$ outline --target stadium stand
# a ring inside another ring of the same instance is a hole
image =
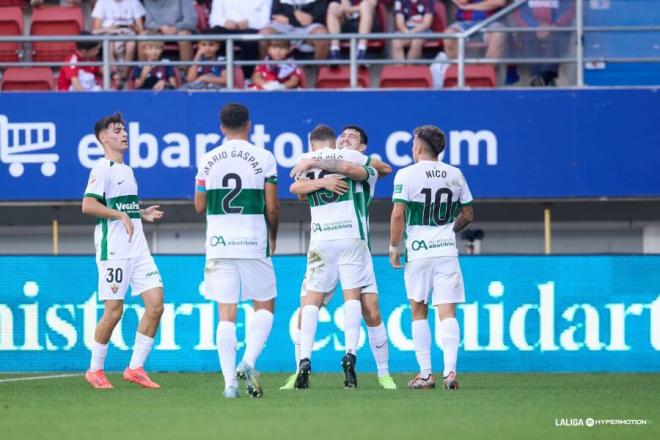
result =
[[[433,21],[431,27],[432,32],[436,33],[440,33],[444,31],[447,27],[447,11],[445,6],[442,2],[436,1],[434,8],[434,16]],[[424,51],[436,51],[442,49],[442,38],[437,40],[427,40],[423,47]]]
[[[23,34],[23,18],[21,8],[17,6],[11,6],[9,7],[0,7],[0,35],[5,36],[19,36]],[[22,54],[21,47],[18,43],[12,42],[0,43],[0,61],[17,62]]]
[[[316,83],[316,88],[327,89],[337,89],[350,87],[350,67],[319,67]],[[358,87],[365,88],[369,88],[371,84],[369,72],[366,68],[363,67],[358,70]]]
[[[3,76],[0,90],[5,91],[51,91],[55,89],[55,78],[51,69],[47,67],[20,67],[16,68],[7,68]]]
[[[430,70],[428,66],[413,65],[411,66],[389,65],[384,67],[381,73],[379,84],[380,88],[430,88],[432,85],[432,79]]]
[[[40,7],[34,9],[32,13],[32,21],[30,31],[30,35],[35,36],[44,35],[78,35],[83,29],[83,16],[81,8],[77,7]],[[34,61],[62,61],[75,50],[75,42],[35,42],[32,44],[33,58]]]
[[[0,7],[8,7],[15,6],[23,8],[25,8],[29,5],[29,1],[27,0],[0,0]]]
[[[382,32],[388,29],[387,13],[388,15],[387,7],[381,2],[378,3],[374,15],[374,20],[378,22],[378,28]],[[382,56],[386,49],[387,44],[386,40],[382,40],[368,40],[367,45],[367,50],[371,52]],[[342,49],[347,49],[351,46],[349,41],[342,41],[340,45]]]
[[[465,65],[465,82],[466,86],[476,88],[492,88],[496,86],[496,75],[495,68],[491,65]],[[447,70],[444,80],[444,87],[449,88],[456,87],[458,83],[458,70],[456,65],[452,65]]]

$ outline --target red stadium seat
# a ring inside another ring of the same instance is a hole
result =
[[[432,87],[432,78],[430,70],[428,66],[415,65],[407,66],[387,65],[382,69],[380,80],[380,88],[428,88]]]
[[[350,68],[342,66],[343,67],[321,67],[318,71],[316,82],[316,88],[331,89],[346,88],[350,87]],[[370,82],[369,71],[365,68],[360,68],[358,71],[358,87],[366,88],[370,88]]]
[[[202,31],[208,29],[209,25],[208,22],[210,13],[208,7],[199,3],[196,0],[194,3],[197,15],[197,27],[196,25],[198,31]]]
[[[433,21],[431,25],[431,31],[434,33],[442,33],[447,27],[447,13],[445,5],[441,1],[436,1],[434,8],[434,16]],[[427,40],[422,48],[425,50],[439,50],[442,46],[442,40],[440,39],[438,40]]]
[[[21,36],[23,33],[23,18],[21,9],[17,6],[11,7],[0,7],[0,35],[5,36]],[[10,42],[8,43],[0,43],[0,61],[14,62],[19,61],[19,55],[21,48],[21,44],[14,42]]]
[[[380,32],[386,32],[387,28],[387,9],[385,5],[381,1],[377,5],[374,15],[374,20],[379,23]],[[386,40],[367,40],[367,48],[374,51],[383,52],[385,48],[386,44]],[[346,49],[350,47],[350,41],[341,41],[341,49]]]
[[[496,86],[496,74],[494,66],[490,65],[465,65],[465,86],[477,88],[492,88]],[[444,87],[447,88],[456,87],[458,83],[458,70],[456,65],[450,65],[446,72],[444,79]]]
[[[83,16],[80,7],[41,7],[33,9],[32,22],[30,34],[34,36],[69,35],[78,35],[83,29]],[[34,61],[62,61],[72,53],[75,49],[75,42],[56,42],[52,43],[40,42],[36,42],[32,44],[33,56]]]
[[[55,89],[55,80],[52,69],[46,67],[36,67],[32,68],[6,68],[0,88],[3,91],[50,91]]]
[[[0,0],[0,7],[10,7],[14,6],[22,8],[27,8],[29,4],[29,0]]]

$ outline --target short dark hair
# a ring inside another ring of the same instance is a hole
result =
[[[232,130],[237,130],[242,128],[249,122],[249,110],[245,105],[238,103],[228,103],[223,106],[220,113],[221,124],[226,128]]]
[[[90,50],[100,46],[101,45],[101,41],[85,40],[87,41],[77,41],[76,44],[76,49],[79,50]],[[78,35],[83,36],[90,36],[94,35],[91,32],[87,31],[83,31]]]
[[[126,124],[120,111],[115,113],[115,114],[107,116],[97,121],[94,127],[94,131],[96,138],[100,141],[99,134],[114,124],[121,124],[125,126]]]
[[[291,47],[291,40],[272,40],[268,43],[268,47],[282,47],[288,49],[292,48]]]
[[[328,141],[335,142],[336,138],[335,132],[332,128],[328,126],[323,124],[319,124],[314,128],[310,134],[310,141]]]
[[[431,125],[422,125],[414,129],[414,135],[422,141],[429,152],[438,155],[446,148],[446,137],[443,131],[438,127]]]
[[[348,129],[349,129],[357,131],[360,135],[360,142],[365,145],[369,144],[368,143],[368,137],[364,129],[359,126],[355,125],[347,125],[341,130],[344,131]]]

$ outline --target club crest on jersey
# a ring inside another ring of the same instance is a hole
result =
[[[111,289],[112,293],[115,294],[116,294],[119,288],[120,287],[115,284],[113,284],[110,289]]]

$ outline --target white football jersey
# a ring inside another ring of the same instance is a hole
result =
[[[274,156],[270,151],[257,147],[246,141],[240,140],[229,140],[204,155],[198,165],[197,184],[205,187],[207,198],[207,218],[206,255],[207,259],[220,258],[244,259],[249,258],[264,258],[270,256],[267,222],[265,216],[265,183],[277,184],[277,166]]]
[[[130,243],[128,234],[120,220],[98,218],[94,234],[95,240],[96,258],[101,261],[132,258],[150,255],[143,229],[140,212],[137,183],[132,170],[129,166],[123,163],[117,163],[102,157],[91,170],[89,180],[83,197],[91,197],[95,198],[108,207],[119,211],[126,212],[131,219],[134,227],[133,235]]]
[[[335,149],[327,148],[303,154],[301,158],[315,158],[343,160],[365,166],[369,177],[363,182],[357,182],[340,175],[349,187],[348,191],[342,196],[326,190],[320,190],[310,194],[307,197],[311,213],[311,241],[333,240],[353,238],[368,240],[368,219],[367,208],[371,195],[370,188],[374,186],[378,176],[376,170],[368,165],[370,161],[369,157],[357,151],[345,149]],[[314,179],[334,174],[317,168],[311,168],[304,177]]]
[[[441,256],[458,256],[453,225],[461,207],[472,203],[472,196],[462,172],[457,168],[439,161],[421,161],[398,171],[394,181],[393,202],[405,204],[406,238],[406,259],[410,261],[417,259]]]

